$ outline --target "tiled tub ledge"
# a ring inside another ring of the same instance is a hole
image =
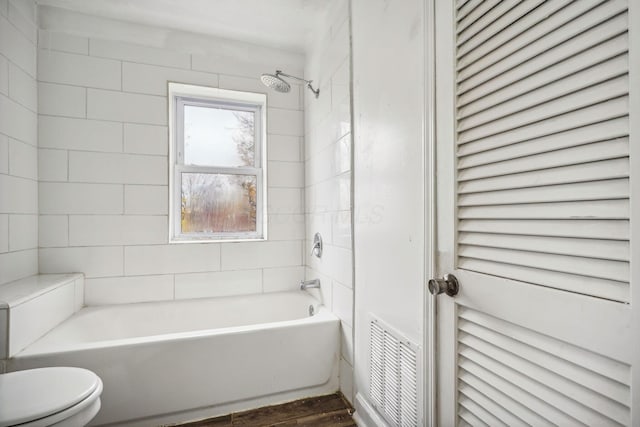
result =
[[[63,321],[82,308],[84,304],[84,275],[77,273],[71,274],[49,274],[37,275],[0,285],[0,360],[10,358],[41,337]],[[4,368],[0,363],[0,373]]]

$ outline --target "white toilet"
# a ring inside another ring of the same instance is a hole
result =
[[[103,388],[101,379],[94,373],[85,369],[70,367],[50,367],[0,374],[0,427],[12,426],[29,427],[52,426],[63,427],[77,427],[84,426],[92,420],[100,409],[100,396]]]

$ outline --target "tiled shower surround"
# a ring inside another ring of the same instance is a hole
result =
[[[36,46],[37,42],[36,8],[35,1],[0,1],[0,284],[32,275],[38,272],[38,219],[37,120]]]
[[[324,245],[323,255],[320,260],[306,251],[306,279],[321,278],[323,300],[341,320],[342,338],[340,368],[341,391],[352,402],[353,348],[353,289],[351,211],[351,150],[352,146],[350,80],[350,28],[348,2],[334,1],[314,43],[307,53],[305,68],[306,78],[319,82],[320,96],[316,99],[311,92],[305,91],[305,189],[306,239],[312,239],[316,230],[322,234]],[[312,240],[307,240],[306,248],[311,248]]]
[[[268,92],[259,80],[261,72],[272,72],[277,67],[288,67],[291,73],[302,73],[302,56],[232,42],[244,49],[228,57],[232,49],[205,54],[189,53],[190,45],[175,49],[142,46],[126,42],[74,36],[53,29],[40,31],[38,59],[39,121],[39,264],[41,273],[80,271],[86,275],[86,304],[103,304],[256,293],[294,289],[304,274],[304,216],[303,107],[300,87],[294,84],[290,94],[268,93],[268,241],[232,243],[168,244],[168,158],[167,81],[256,92]],[[254,62],[243,57],[256,52]],[[45,8],[44,13],[61,13]],[[99,24],[105,27],[113,24],[105,21]],[[154,32],[141,27],[135,30]]]

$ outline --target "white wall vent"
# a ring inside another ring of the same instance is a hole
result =
[[[370,395],[371,403],[376,409],[392,426],[403,427],[413,427],[418,426],[419,415],[418,400],[418,346],[403,337],[377,318],[372,317],[370,324]]]

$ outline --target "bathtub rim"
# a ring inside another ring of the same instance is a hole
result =
[[[212,328],[142,336],[97,341],[65,343],[54,348],[49,348],[32,350],[44,336],[34,342],[9,359],[20,359],[61,354],[69,352],[100,349],[116,347],[139,346],[165,341],[174,341],[178,342],[186,340],[234,334],[243,334],[255,332],[262,330],[301,327],[307,324],[339,321],[339,318],[317,299],[313,295],[308,294],[310,299],[317,303],[317,311],[311,316],[287,320],[219,328]],[[154,304],[154,301],[136,304]],[[214,300],[218,298],[204,298],[204,300]],[[121,304],[108,305],[111,306],[120,306]]]

